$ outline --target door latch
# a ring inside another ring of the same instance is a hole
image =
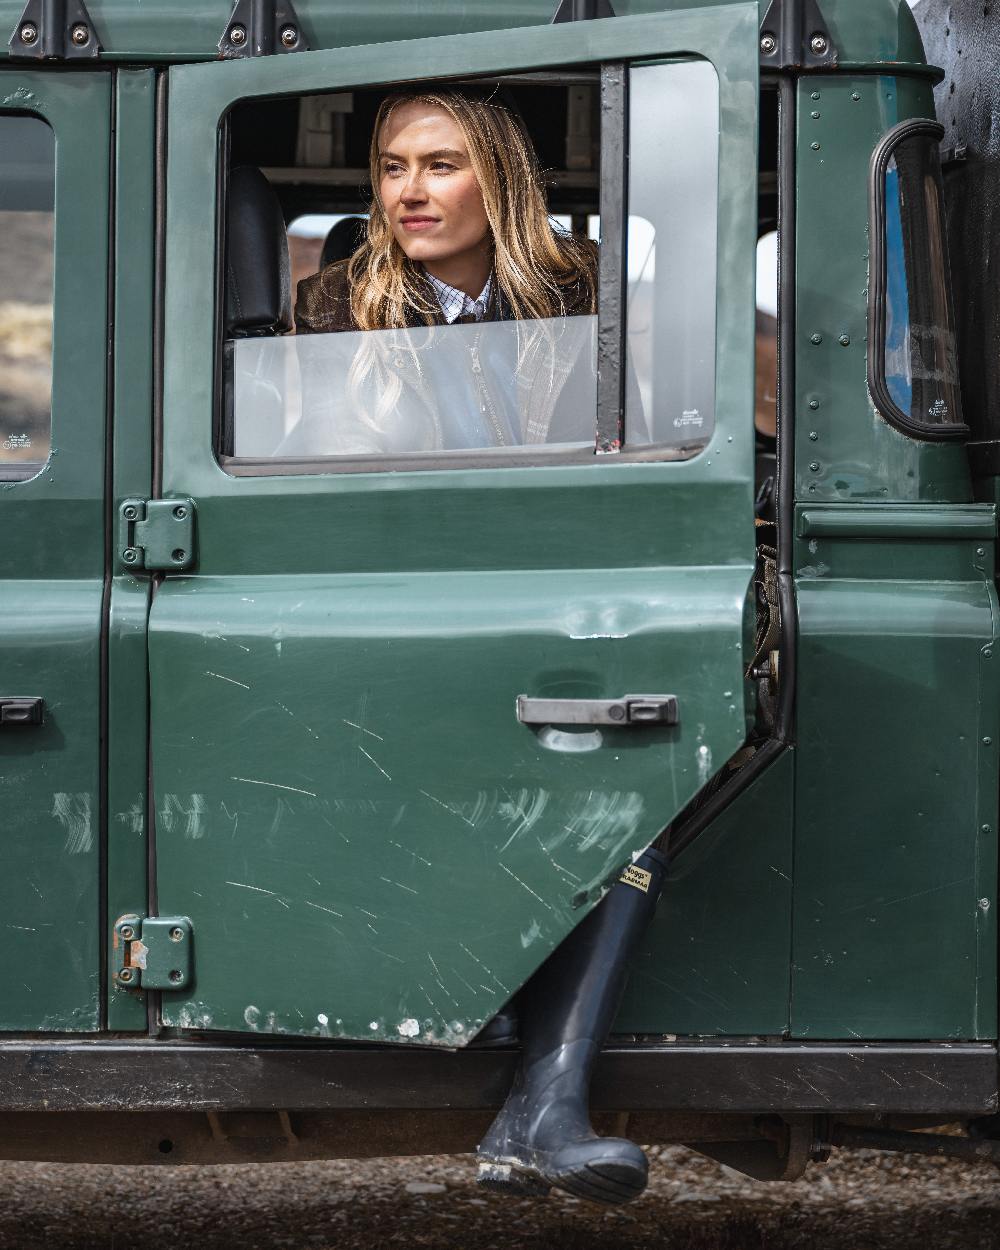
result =
[[[188,987],[192,979],[193,965],[193,929],[191,920],[186,917],[143,917],[137,914],[126,914],[119,918],[114,927],[114,949],[116,957],[115,983],[117,988],[124,990],[143,989],[182,990]]]
[[[533,698],[526,695],[517,696],[517,720],[526,725],[604,725],[621,727],[644,725],[676,725],[679,720],[677,698],[673,695],[648,695],[631,694],[610,700]]]

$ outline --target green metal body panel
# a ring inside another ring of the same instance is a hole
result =
[[[785,1034],[789,1027],[790,962],[792,913],[794,752],[789,749],[719,816],[670,873],[658,911],[638,952],[614,1030],[620,1033],[739,1036]]]
[[[111,91],[107,74],[56,75],[18,71],[5,74],[0,85],[0,110],[30,112],[47,120],[56,134],[55,319],[51,456],[42,473],[29,481],[0,483],[0,693],[35,695],[45,699],[45,723],[37,729],[6,731],[0,737],[0,792],[3,796],[3,838],[0,853],[0,908],[3,914],[3,958],[0,962],[0,1028],[22,1030],[94,1030],[100,1023],[99,982],[103,921],[100,915],[100,630],[104,564],[103,537],[108,200]]]
[[[868,169],[873,150],[885,132],[908,117],[935,117],[931,82],[926,79],[842,74],[808,76],[798,86],[796,363],[797,393],[795,497],[810,502],[965,502],[973,499],[965,448],[960,444],[917,441],[890,426],[875,410],[867,388],[866,353],[868,262]]]
[[[865,353],[868,268],[868,167],[873,147],[887,130],[906,117],[935,115],[927,79],[840,74],[800,82],[797,169],[797,307],[796,558],[799,627],[792,1034],[812,1038],[996,1037],[994,916],[997,767],[992,744],[998,703],[991,649],[997,626],[992,554],[996,519],[991,509],[969,505],[972,488],[963,446],[916,441],[894,429],[875,412],[867,388]]]
[[[993,580],[994,541],[955,534],[955,522],[974,510],[925,507],[925,530],[893,538],[895,508],[886,508],[885,536],[864,525],[851,534],[844,506],[829,518],[824,536],[797,539],[797,591],[799,606],[799,746],[797,757],[792,1033],[796,1037],[937,1038],[995,1037],[998,698],[997,601]],[[977,508],[985,528],[996,523],[992,507]]]
[[[387,35],[398,40],[472,33],[549,24],[557,6],[557,0],[381,0],[373,4],[346,5],[336,0],[297,0],[295,9],[311,49],[386,43]],[[232,11],[230,0],[95,0],[88,0],[88,9],[107,57],[130,62],[217,59],[219,42]],[[843,62],[919,62],[924,58],[919,34],[906,0],[825,0],[822,9]],[[613,0],[619,18],[672,10],[726,7],[727,0]],[[0,0],[1,57],[8,56],[7,41],[23,11],[22,0]],[[759,12],[762,17],[770,0],[759,0]]]
[[[152,486],[152,394],[155,144],[155,77],[152,70],[120,71],[117,76],[115,198],[115,250],[121,264],[122,279],[115,284],[113,429],[114,499],[149,496]],[[108,733],[107,932],[112,934],[116,917],[145,906],[147,894],[147,757],[148,721],[146,628],[150,596],[150,582],[122,572],[112,578],[109,612]],[[144,996],[110,989],[106,1004],[108,1024],[112,1030],[146,1029],[147,1014]],[[115,949],[109,944],[108,986],[117,963]]]
[[[164,494],[190,496],[198,507],[198,575],[166,577],[149,618],[159,910],[192,917],[199,954],[191,993],[162,995],[169,1024],[462,1045],[597,902],[631,855],[642,849],[744,740],[749,723],[743,676],[747,594],[753,550],[751,499],[752,253],[755,220],[756,7],[746,6],[447,40],[170,71]],[[479,73],[681,51],[708,56],[719,69],[721,111],[718,418],[712,445],[689,462],[443,471],[235,478],[222,473],[212,454],[212,289],[217,121],[236,98],[326,89],[426,75]],[[662,688],[680,699],[681,726],[636,734],[608,731],[594,751],[554,749],[513,715],[518,693],[595,697]]]

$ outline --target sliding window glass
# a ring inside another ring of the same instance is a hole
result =
[[[50,448],[52,352],[55,136],[49,125],[37,118],[21,115],[0,115],[0,478],[23,477],[46,462]]]

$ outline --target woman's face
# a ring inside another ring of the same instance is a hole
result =
[[[489,251],[490,233],[482,193],[474,173],[461,129],[444,109],[415,101],[396,106],[386,121],[379,137],[379,191],[393,234],[408,259],[425,264],[432,273],[440,265],[484,255]]]

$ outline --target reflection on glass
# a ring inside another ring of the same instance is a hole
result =
[[[411,456],[478,451],[559,451],[593,447],[596,404],[596,316],[492,322],[393,330],[234,340],[227,345],[234,417],[234,454],[240,457]]]
[[[626,402],[626,444],[666,444],[693,454],[708,442],[714,423],[718,152],[718,77],[709,62],[694,61],[634,68],[630,80],[630,140],[627,363],[630,384]]]
[[[0,464],[43,462],[48,457],[50,437],[55,139],[52,130],[40,119],[23,116],[0,116]]]
[[[885,178],[885,205],[886,298],[884,364],[886,385],[893,403],[907,417],[926,426],[962,423],[955,338],[949,299],[949,279],[944,229],[941,178],[936,137],[921,133],[902,140],[887,164]]]

